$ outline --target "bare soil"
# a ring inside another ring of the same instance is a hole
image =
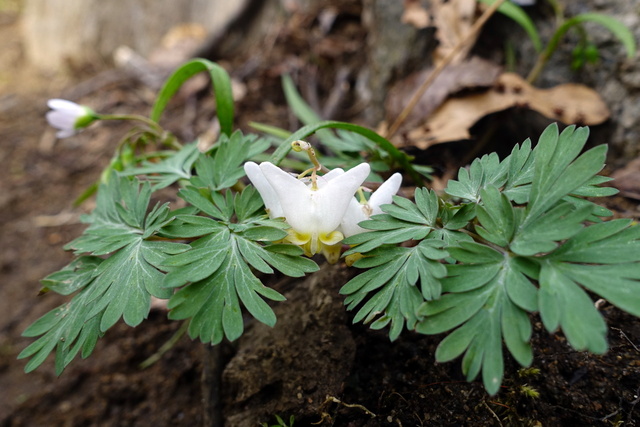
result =
[[[75,81],[57,79],[29,69],[22,59],[15,16],[6,13],[0,26],[0,169],[4,173],[0,185],[0,426],[137,426],[200,425],[220,414],[227,427],[258,425],[263,422],[274,423],[276,414],[287,420],[293,414],[296,426],[570,426],[640,426],[640,320],[607,305],[601,308],[610,328],[610,350],[602,356],[572,350],[561,335],[550,335],[535,322],[533,370],[523,370],[508,358],[502,390],[495,396],[488,396],[479,382],[466,383],[458,363],[436,364],[433,357],[439,338],[407,333],[391,344],[386,333],[351,324],[351,314],[345,311],[338,290],[351,273],[343,266],[328,267],[300,281],[275,276],[266,280],[289,299],[275,306],[279,321],[273,329],[247,319],[247,330],[243,338],[214,350],[184,337],[151,367],[141,370],[140,363],[154,354],[181,326],[167,320],[163,308],[153,309],[149,319],[136,329],[120,323],[107,332],[90,358],[73,362],[60,378],[55,376],[51,359],[33,373],[25,374],[16,356],[31,340],[20,336],[23,330],[37,318],[66,299],[55,295],[38,296],[40,279],[68,263],[71,258],[61,246],[82,232],[78,214],[91,208],[91,201],[76,209],[71,202],[96,180],[126,128],[119,125],[101,125],[71,139],[56,141],[44,120],[46,98],[63,96]],[[278,71],[300,46],[282,44],[245,79],[250,90],[239,106],[239,126],[253,120],[289,127],[291,123],[279,87]],[[150,91],[134,79],[121,79],[75,99],[105,112],[147,112],[153,99]],[[214,108],[206,94],[195,94],[176,103],[168,125],[180,135],[201,133],[211,121]],[[618,197],[609,203],[622,215],[637,215],[637,204]],[[197,115],[185,124],[188,115],[179,112],[196,107]],[[440,171],[450,167],[432,156],[431,161]],[[75,82],[87,81],[88,76],[79,73]],[[230,71],[243,64],[228,62]]]

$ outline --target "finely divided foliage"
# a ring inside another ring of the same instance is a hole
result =
[[[481,374],[485,388],[492,394],[498,392],[504,373],[504,348],[520,365],[529,366],[533,360],[531,315],[539,316],[548,332],[562,331],[572,348],[600,353],[607,349],[605,321],[591,299],[594,294],[640,318],[640,228],[625,219],[603,221],[611,212],[587,199],[615,194],[615,189],[601,185],[610,179],[598,175],[604,165],[606,149],[603,145],[584,151],[589,129],[570,126],[560,133],[554,124],[544,131],[534,149],[530,140],[516,146],[504,160],[492,153],[476,160],[447,185],[444,198],[425,188],[415,188],[414,201],[394,195],[392,204],[381,206],[383,212],[359,223],[367,231],[344,239],[346,260],[362,271],[341,288],[348,310],[357,310],[353,321],[369,323],[374,330],[388,327],[391,340],[396,340],[405,329],[428,335],[445,334],[434,355],[441,363],[462,356],[463,371],[471,381]],[[210,149],[202,153],[195,143],[154,152],[125,139],[119,149],[128,159],[103,173],[93,213],[82,218],[89,225],[82,235],[66,246],[78,256],[67,266],[43,279],[42,291],[74,296],[69,301],[39,318],[23,334],[37,339],[18,356],[29,359],[25,371],[33,371],[55,350],[55,368],[59,374],[78,355],[89,357],[100,337],[120,319],[134,327],[149,315],[152,297],[167,300],[169,318],[188,322],[189,335],[211,345],[238,338],[244,330],[243,310],[264,324],[275,325],[277,316],[265,300],[282,301],[285,297],[262,283],[258,275],[277,273],[296,278],[319,269],[315,262],[303,256],[302,248],[285,242],[290,226],[281,218],[269,219],[257,189],[243,184],[245,161],[266,158],[271,141],[233,131],[233,105],[229,77],[222,68],[205,60],[192,60],[174,73],[162,89],[150,117],[156,125],[169,100],[184,81],[200,71],[209,71],[215,88],[222,135]],[[309,124],[285,140],[270,156],[274,165],[284,161],[292,142],[320,130],[337,156],[327,164],[360,163],[358,152],[369,152],[377,173],[398,165],[418,183],[421,178],[409,157],[373,131],[352,124],[337,122],[319,122],[311,117]],[[176,188],[180,208],[172,209],[170,203],[151,203],[170,187]],[[329,128],[341,129],[339,139],[331,138]]]
[[[148,315],[151,297],[166,298],[171,294],[159,286],[162,273],[156,268],[167,256],[188,250],[188,245],[146,239],[170,221],[168,205],[157,205],[147,213],[151,193],[149,183],[141,184],[138,180],[113,177],[111,181],[103,185],[98,197],[98,205],[92,214],[82,218],[90,225],[82,236],[71,242],[67,247],[79,254],[91,254],[79,258],[61,271],[45,279],[46,289],[66,294],[81,290],[70,302],[50,312],[37,321],[24,332],[28,336],[44,335],[20,353],[20,357],[33,357],[25,369],[34,370],[53,349],[57,347],[56,369],[59,373],[82,348],[83,358],[91,354],[97,338],[101,335],[122,317],[128,325],[136,326]],[[98,256],[112,254],[104,260]]]
[[[236,339],[243,331],[241,303],[256,319],[270,325],[276,322],[274,311],[261,299],[284,300],[280,294],[262,284],[253,272],[273,273],[274,269],[294,278],[318,269],[314,262],[301,256],[303,251],[295,246],[271,243],[285,237],[287,225],[283,221],[266,219],[262,211],[262,201],[252,186],[235,195],[226,190],[245,174],[242,165],[251,156],[269,147],[268,142],[236,132],[230,137],[224,136],[205,154],[188,145],[172,154],[166,153],[157,165],[148,164],[120,174],[113,174],[100,186],[95,210],[83,220],[90,224],[82,236],[68,244],[80,257],[62,270],[44,279],[44,290],[67,294],[80,291],[71,301],[43,316],[25,331],[26,336],[42,336],[23,351],[19,357],[32,357],[25,370],[30,371],[38,367],[50,352],[56,349],[56,369],[59,374],[81,350],[84,358],[92,352],[98,337],[102,335],[121,318],[132,327],[138,325],[149,314],[151,298],[169,299],[170,318],[190,320],[189,333],[205,342],[219,343],[223,338]],[[149,208],[153,188],[158,189],[177,179],[188,180],[179,194],[191,207],[172,212],[167,203]],[[186,162],[194,164],[195,173],[183,166]],[[139,172],[145,180],[129,176]]]
[[[397,338],[403,325],[424,334],[448,333],[437,348],[436,359],[443,363],[464,354],[461,367],[471,381],[481,372],[484,386],[492,394],[498,391],[503,375],[503,345],[518,363],[527,367],[532,361],[530,313],[538,313],[546,329],[551,332],[561,330],[575,349],[603,353],[607,348],[605,323],[587,290],[636,316],[640,316],[640,231],[627,220],[601,221],[599,217],[611,215],[609,211],[581,197],[614,195],[615,189],[597,186],[608,179],[597,176],[604,165],[606,146],[600,145],[581,154],[588,136],[587,128],[568,127],[560,134],[553,124],[541,136],[534,150],[528,140],[500,162],[495,153],[474,161],[469,169],[461,169],[458,180],[449,182],[446,192],[461,203],[456,207],[423,189],[416,189],[415,204],[405,199],[381,208],[386,214],[375,216],[360,225],[372,231],[349,238],[347,242],[356,246],[349,251],[365,255],[354,266],[370,269],[354,278],[342,288],[349,309],[364,302],[354,320],[369,322],[376,328],[391,323],[390,338]],[[384,247],[410,239],[412,243],[404,247]]]
[[[170,257],[161,266],[169,272],[164,278],[163,286],[168,288],[180,287],[189,283],[173,295],[169,301],[170,319],[190,319],[189,332],[192,337],[198,337],[204,342],[220,343],[224,336],[233,341],[243,333],[243,323],[240,301],[255,318],[271,326],[276,322],[275,313],[259,296],[278,301],[285,300],[278,292],[264,286],[254,274],[252,268],[264,273],[274,273],[274,268],[291,277],[299,277],[318,268],[314,262],[301,256],[302,250],[296,246],[260,242],[281,241],[286,235],[286,225],[280,221],[264,219],[260,212],[262,205],[255,189],[250,186],[234,198],[229,191],[226,197],[214,192],[209,198],[194,187],[187,187],[180,195],[187,201],[201,207],[212,218],[190,215],[179,215],[170,231],[172,236],[190,237],[201,236],[192,243],[190,251]]]

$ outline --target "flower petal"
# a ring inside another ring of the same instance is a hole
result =
[[[344,238],[344,236],[341,232],[336,230],[332,232],[325,235],[321,235],[320,234],[319,239],[323,245],[332,246],[337,244],[341,242]]]
[[[365,205],[361,204],[356,198],[353,198],[349,205],[341,223],[340,228],[345,237],[348,237],[367,231],[359,226],[359,222],[366,220],[368,218],[364,211]]]
[[[340,229],[346,237],[348,237],[367,231],[367,230],[359,226],[359,222],[369,219],[371,215],[379,214],[383,213],[379,206],[386,204],[392,203],[392,197],[399,190],[402,180],[401,174],[395,173],[374,192],[372,194],[367,204],[361,204],[353,197],[351,201],[340,225]]]
[[[325,257],[330,264],[334,264],[339,261],[342,247],[340,243],[333,245],[323,245],[321,252]]]
[[[370,172],[370,167],[367,163],[363,163],[334,178],[321,188],[311,194],[311,203],[316,222],[317,231],[322,234],[329,233],[337,229],[340,224],[355,193],[362,184]]]
[[[47,105],[50,109],[76,113],[79,114],[84,114],[84,107],[74,102],[68,100],[62,99],[50,99],[47,101]]]
[[[315,230],[313,224],[307,219],[307,213],[311,208],[311,195],[312,191],[301,181],[274,165],[268,162],[263,162],[259,166],[264,176],[271,186],[277,196],[281,206],[285,219],[294,230],[304,234],[312,234]]]
[[[69,129],[63,129],[56,132],[56,138],[62,139],[65,138],[72,136],[76,134],[76,131]]]
[[[253,162],[247,162],[244,166],[244,170],[251,182],[258,191],[262,198],[270,218],[284,217],[284,214],[280,202],[276,193],[265,177],[259,166]]]
[[[53,127],[64,130],[74,130],[75,120],[76,122],[76,117],[65,113],[61,111],[57,110],[53,110],[46,113],[46,118],[49,124]]]
[[[391,177],[386,180],[371,196],[368,203],[372,210],[371,215],[381,214],[382,212],[380,206],[384,204],[391,204],[393,200],[392,196],[396,194],[399,190],[402,182],[402,175],[399,173],[394,173]]]
[[[337,169],[333,169],[325,174],[317,177],[317,184],[319,188],[323,187],[326,184],[333,179],[344,174],[344,170],[340,168],[335,168]]]

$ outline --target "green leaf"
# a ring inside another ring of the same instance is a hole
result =
[[[189,214],[182,215],[177,215],[172,222],[161,229],[159,233],[164,237],[173,238],[183,238],[188,239],[196,237],[200,237],[220,230],[224,225],[217,221],[211,218]]]
[[[344,240],[344,243],[351,245],[357,245],[344,253],[348,255],[359,252],[367,252],[385,244],[392,244],[401,243],[413,239],[422,239],[426,237],[432,229],[429,226],[403,222],[389,216],[375,215],[370,220],[361,222],[360,225],[365,228],[373,229],[377,228],[377,231],[367,232],[352,236]]]
[[[597,294],[611,303],[636,316],[640,316],[640,226],[630,226],[631,220],[620,219],[591,225],[572,237],[561,247],[546,257],[555,274],[559,274]],[[550,305],[550,327],[558,323],[554,311],[555,307]]]
[[[503,261],[503,254],[492,248],[483,244],[474,242],[460,242],[459,247],[452,247],[448,248],[449,253],[457,260],[464,263],[474,264],[499,263]]]
[[[170,255],[185,251],[189,246],[176,243],[146,241],[140,240],[123,248],[102,262],[96,271],[95,279],[88,291],[87,300],[93,304],[88,316],[103,313],[100,320],[100,329],[104,332],[112,326],[122,317],[129,326],[138,326],[147,316],[150,309],[151,296],[167,300],[171,296],[171,291],[160,286],[164,275],[151,262],[157,263],[162,262]]]
[[[631,59],[635,56],[636,48],[635,38],[632,32],[620,21],[612,16],[596,13],[583,13],[566,20],[557,30],[549,44],[555,43],[556,46],[560,39],[571,27],[588,22],[593,22],[601,25],[610,31],[623,45],[627,53],[627,57]]]
[[[260,210],[263,206],[263,202],[256,188],[248,184],[244,189],[234,200],[234,212],[239,222],[246,222],[255,220],[256,216],[262,215],[264,211]],[[278,220],[274,220],[270,221],[262,221],[261,223],[265,225],[269,225],[273,227],[288,228],[288,225],[282,221]]]
[[[317,134],[318,138],[324,147],[328,148],[332,155],[320,158],[322,164],[327,167],[352,167],[362,160],[361,152],[368,152],[369,162],[374,172],[381,172],[388,171],[394,164],[394,160],[385,149],[360,134],[340,129],[335,133],[327,129],[318,129]],[[288,105],[299,120],[306,125],[314,125],[322,122],[322,118],[306,103],[297,90],[290,76],[285,74],[282,78],[282,85]],[[275,135],[279,135],[286,140],[291,134],[276,131],[272,128],[261,127],[263,130]],[[432,170],[428,168],[412,165],[416,172],[420,169],[420,174],[428,176]]]
[[[226,192],[226,197],[218,192],[211,192],[207,189],[203,190],[190,186],[179,191],[179,195],[186,201],[213,218],[207,218],[190,215],[178,215],[173,222],[161,230],[163,234],[176,238],[182,237],[187,238],[201,236],[219,231],[220,227],[227,227],[234,232],[241,233],[252,227],[266,227],[277,230],[263,230],[274,235],[256,237],[256,240],[278,240],[283,237],[276,239],[271,239],[275,234],[282,236],[282,230],[290,228],[282,219],[267,219],[263,209],[263,203],[256,189],[251,186],[246,186],[243,192],[234,196],[232,192]]]
[[[69,295],[83,288],[90,283],[94,276],[96,269],[103,260],[101,258],[92,256],[83,256],[76,259],[59,271],[49,275],[42,280],[43,287],[41,292],[53,291],[62,295]]]
[[[534,157],[532,154],[531,141],[528,139],[523,142],[521,146],[516,144],[511,153],[503,162],[508,163],[507,179],[504,185],[502,192],[511,200],[519,204],[525,204],[529,199],[529,194],[534,173]]]
[[[211,233],[195,241],[191,245],[191,249],[183,253],[175,255],[166,259],[161,268],[170,270],[163,279],[162,287],[177,287],[182,286],[189,282],[193,282],[202,280],[214,274],[220,267],[224,261],[228,250],[227,246],[230,238],[228,229],[225,227],[214,228]]]
[[[170,312],[169,317],[173,319],[182,319],[191,318],[189,325],[189,333],[192,338],[200,337],[203,342],[219,343],[226,334],[231,339],[235,339],[240,336],[243,328],[241,312],[236,291],[234,285],[233,274],[226,273],[229,267],[226,257],[219,263],[225,266],[204,280],[193,283],[185,287],[173,295],[169,303]]]
[[[399,150],[389,141],[370,129],[350,123],[334,121],[322,121],[322,122],[306,125],[294,133],[281,143],[271,157],[271,162],[278,166],[291,150],[291,143],[297,140],[303,139],[311,135],[319,130],[328,128],[343,129],[364,136],[376,144],[379,148],[388,153],[390,157],[396,161],[398,165],[408,173],[416,183],[422,183],[422,178],[414,169],[411,163],[412,159],[405,153]]]
[[[117,176],[100,186],[96,209],[84,219],[91,224],[83,234],[69,245],[79,253],[90,253],[94,255],[111,255],[104,259],[93,256],[82,256],[60,271],[45,278],[44,283],[48,288],[64,294],[80,291],[71,301],[40,319],[25,331],[26,336],[44,335],[21,353],[21,357],[33,357],[25,369],[31,370],[40,365],[51,351],[56,347],[56,369],[59,374],[80,351],[84,358],[91,353],[98,338],[121,317],[131,326],[136,326],[148,315],[151,297],[168,298],[172,292],[160,287],[163,275],[157,268],[168,256],[188,250],[188,245],[168,242],[144,240],[172,220],[166,206],[156,206],[147,214],[151,191],[149,183],[140,184],[138,180]]]
[[[225,201],[224,198],[216,197],[215,202],[213,199],[213,194],[216,194],[207,189],[199,189],[193,186],[188,186],[179,190],[178,195],[187,202],[195,207],[202,212],[207,214],[214,218],[224,221],[229,221],[232,213]]]
[[[496,288],[473,291],[464,300],[463,309],[458,303],[449,301],[447,305],[455,304],[452,308],[443,312],[438,317],[447,316],[448,320],[442,326],[455,323],[465,323],[441,342],[436,352],[436,360],[440,362],[448,361],[466,351],[462,364],[463,372],[469,381],[473,380],[482,368],[483,374],[483,382],[487,391],[491,394],[495,394],[498,390],[503,376],[503,360],[501,340],[501,332],[504,324],[501,318],[501,310],[504,305],[514,307],[505,296],[504,289]],[[436,320],[430,325],[424,322],[430,322],[428,318],[417,326],[417,332],[428,333],[442,321]],[[532,358],[530,349],[522,361],[530,363]],[[472,297],[477,297],[482,303],[475,302]],[[523,344],[525,348],[528,336]],[[510,323],[507,327],[515,327]]]
[[[618,219],[592,225],[583,229],[566,242],[552,254],[552,258],[568,262],[591,264],[618,264],[640,261],[640,227],[631,226],[632,222],[628,219]]]
[[[230,78],[227,72],[217,64],[206,59],[198,58],[189,61],[177,69],[167,80],[161,89],[152,110],[150,117],[154,122],[159,122],[161,116],[168,103],[182,85],[192,77],[200,72],[207,71],[210,75],[215,95],[217,116],[220,124],[222,133],[227,135],[231,135],[233,127],[234,113],[234,104]]]
[[[124,177],[117,177],[100,186],[97,197],[97,205],[92,213],[83,217],[83,221],[91,224],[82,235],[68,244],[66,249],[74,249],[76,253],[89,253],[95,255],[105,255],[137,242],[155,232],[167,224],[173,219],[169,214],[168,204],[155,207],[147,214],[151,193],[150,183],[146,182],[141,185],[138,180]]]
[[[607,350],[606,325],[602,317],[594,306],[593,302],[577,283],[568,276],[553,262],[544,262],[541,267],[540,277],[539,306],[541,319],[547,330],[553,332],[560,326],[572,347],[578,350],[588,350],[595,353],[602,354]]]
[[[88,287],[86,287],[69,302],[62,305],[49,312],[37,320],[23,332],[23,336],[30,337],[42,336],[28,346],[18,355],[18,359],[31,358],[24,368],[27,373],[34,370],[43,363],[51,352],[56,348],[56,372],[58,376],[80,351],[83,358],[88,357],[94,349],[97,339],[104,334],[99,327],[99,316],[90,317],[89,313],[93,306],[88,297]]]
[[[123,176],[144,175],[146,179],[152,182],[153,191],[167,187],[181,179],[187,180],[191,178],[193,165],[200,154],[196,142],[185,146],[177,152],[169,152],[166,158],[159,162],[144,162],[142,166],[127,170],[120,173]]]
[[[264,139],[259,139],[254,135],[244,136],[239,130],[228,137],[223,135],[207,154],[199,157],[195,164],[197,176],[191,177],[191,185],[200,188],[208,188],[212,191],[222,190],[233,186],[241,178],[245,175],[243,165],[247,160],[264,151],[269,147],[269,143]]]
[[[255,122],[249,122],[249,126],[259,131],[283,140],[288,138],[291,134],[291,132],[276,126],[268,125],[263,123]]]
[[[566,263],[562,263],[556,267],[561,273],[620,308],[628,312],[637,317],[640,317],[640,264],[637,262],[611,265],[586,265]]]
[[[419,306],[425,299],[431,300],[439,298],[441,290],[440,280],[446,273],[446,268],[439,261],[448,255],[442,250],[443,242],[439,240],[424,240],[412,248],[394,248],[390,250],[383,248],[370,252],[367,257],[357,261],[354,266],[361,268],[371,268],[352,279],[341,288],[340,293],[346,296],[345,303],[350,311],[367,299],[354,318],[354,322],[364,321],[366,323],[374,322],[370,326],[375,329],[379,329],[391,323],[389,334],[391,339],[395,341],[404,328],[413,329],[418,319],[416,313]]]
[[[159,288],[164,275],[157,268],[167,256],[185,251],[190,247],[184,244],[143,240],[173,220],[169,215],[168,206],[157,206],[147,214],[151,192],[149,182],[140,185],[139,180],[122,177],[118,177],[100,187],[96,209],[85,220],[91,224],[81,236],[70,243],[69,247],[76,249],[76,253],[90,253],[94,255],[112,254],[108,258],[98,264],[92,273],[93,283],[87,290],[87,300],[92,306],[89,312],[89,318],[102,313],[99,324],[102,333],[114,325],[120,317],[124,317],[125,322],[133,327],[137,325],[148,315],[151,297],[168,298],[170,294],[166,289]]]
[[[563,202],[557,205],[552,209],[531,221],[525,223],[519,227],[511,243],[510,248],[516,253],[520,255],[533,255],[552,251],[557,247],[560,241],[569,238],[584,228],[583,223],[591,214],[592,210],[592,206],[588,204],[576,209],[572,204]]]
[[[591,204],[595,215],[602,216],[610,215],[609,211],[583,199],[578,202],[575,196],[597,197],[614,194],[616,190],[598,186],[610,179],[594,175],[604,167],[605,146],[599,146],[577,158],[585,143],[588,136],[588,129],[570,126],[559,136],[556,124],[545,129],[535,150],[531,150],[531,142],[527,139],[521,146],[516,145],[509,156],[500,162],[495,153],[475,160],[468,169],[461,169],[457,180],[450,180],[445,191],[450,195],[477,203],[482,202],[481,192],[490,187],[496,187],[510,200],[518,204],[530,203],[533,216],[538,215],[562,199],[577,205]],[[442,220],[448,220],[445,212]]]
[[[168,271],[162,283],[163,287],[170,288],[183,287],[171,297],[169,304],[171,310],[170,317],[174,319],[190,319],[189,332],[193,338],[199,337],[203,342],[219,343],[225,336],[231,340],[238,338],[243,330],[242,306],[259,321],[272,326],[275,322],[275,316],[272,310],[261,297],[279,301],[284,298],[277,292],[264,286],[253,273],[252,269],[269,274],[277,270],[290,277],[298,277],[317,270],[318,266],[311,260],[302,256],[302,250],[296,246],[281,244],[268,244],[272,240],[280,240],[288,234],[282,229],[288,226],[281,221],[265,219],[260,212],[262,204],[255,189],[248,187],[241,193],[234,196],[228,191],[226,197],[214,191],[207,199],[192,187],[183,195],[187,201],[195,200],[203,211],[216,213],[217,219],[188,216],[179,216],[169,231],[174,238],[180,238],[181,231],[190,236],[197,235],[202,236],[191,244],[191,249],[165,259],[160,268]]]
[[[575,192],[595,193],[595,185],[605,181],[595,176],[604,166],[606,146],[598,146],[580,155],[588,136],[588,129],[571,126],[558,135],[557,126],[551,125],[543,133],[534,151],[533,174],[528,203],[525,210],[517,209],[518,226],[509,248],[521,255],[532,255],[551,251],[556,248],[559,242],[572,236],[582,229],[582,224],[586,219],[594,220],[594,213],[607,215],[607,211],[597,210],[594,204],[569,195]]]
[[[416,324],[416,331],[426,334],[437,334],[453,330],[442,340],[436,352],[436,360],[443,362],[451,360],[465,353],[462,364],[467,380],[473,380],[482,370],[483,382],[488,392],[494,394],[498,391],[503,373],[502,340],[509,351],[521,365],[527,366],[533,361],[530,343],[531,327],[527,312],[537,310],[537,289],[523,273],[520,263],[506,254],[501,254],[493,249],[477,243],[463,243],[460,248],[448,248],[452,256],[464,264],[447,265],[447,277],[441,280],[443,293],[439,299],[427,301],[420,306],[417,314],[423,318]]]
[[[307,125],[310,124],[314,124],[322,121],[322,118],[306,103],[297,90],[293,81],[288,74],[282,74],[282,85],[287,103],[297,117],[303,123]]]
[[[568,126],[559,136],[556,124],[548,126],[541,136],[539,142],[534,151],[535,158],[533,179],[527,217],[524,223],[532,221],[560,200],[585,184],[603,168],[606,154],[606,145],[599,145],[579,156],[578,157],[587,140],[589,132],[588,128],[575,128],[575,126]]]
[[[496,153],[491,153],[473,161],[468,170],[464,168],[459,169],[458,180],[450,180],[445,191],[447,194],[477,203],[481,200],[481,191],[488,186],[500,187],[506,182],[509,163],[504,161],[501,163]]]
[[[591,178],[583,185],[570,193],[574,196],[587,197],[606,197],[611,196],[616,194],[620,191],[613,187],[602,187],[598,185],[609,182],[613,180],[613,178],[602,176],[596,175]]]
[[[477,211],[477,217],[481,227],[476,227],[476,231],[480,236],[488,241],[500,246],[505,247],[509,244],[514,234],[516,225],[514,210],[508,198],[495,187],[490,186],[480,192],[483,202],[483,206],[478,206]]]
[[[276,247],[268,249],[255,242],[230,232],[220,232],[210,236],[206,236],[193,243],[194,249],[169,259],[166,264],[175,267],[166,277],[164,286],[180,286],[189,281],[192,282],[174,294],[169,303],[171,319],[182,319],[191,318],[189,333],[194,338],[198,337],[204,342],[219,343],[225,335],[230,341],[238,338],[242,332],[243,326],[240,302],[258,320],[273,327],[276,320],[273,311],[259,296],[278,301],[285,299],[279,293],[262,285],[252,272],[250,266],[267,273],[273,273],[273,267],[292,277],[298,277],[318,269],[317,265],[311,260],[301,257],[301,250],[290,251]]]
[[[319,268],[315,262],[302,256],[302,250],[296,246],[285,244],[278,244],[274,245],[267,245],[262,248],[266,251],[258,254],[263,260],[284,274],[291,277],[301,277],[306,273],[316,272]]]
[[[458,230],[467,226],[476,216],[476,204],[472,203],[466,203],[459,205],[454,205],[450,203],[442,202],[438,212],[438,217],[445,229],[450,230]]]
[[[410,240],[418,240],[426,238],[435,227],[439,205],[435,192],[424,189],[416,189],[416,204],[404,198],[397,196],[393,196],[394,205],[382,205],[381,208],[385,214],[373,215],[370,219],[359,223],[362,227],[373,231],[358,234],[345,239],[344,243],[356,246],[347,251],[346,255],[360,252],[365,253],[385,244],[395,244]]]

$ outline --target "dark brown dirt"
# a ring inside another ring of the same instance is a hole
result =
[[[345,312],[338,289],[350,273],[344,266],[328,268],[301,281],[274,277],[268,281],[289,299],[274,306],[279,319],[275,329],[247,320],[247,330],[241,339],[214,352],[184,337],[149,369],[141,370],[138,365],[156,352],[181,326],[168,320],[162,308],[153,310],[148,321],[133,329],[119,323],[107,333],[89,359],[74,361],[59,379],[54,376],[52,359],[30,375],[23,373],[24,362],[15,357],[32,340],[20,337],[22,331],[37,318],[66,299],[52,295],[37,297],[40,279],[65,265],[71,258],[60,247],[80,233],[79,213],[90,208],[91,202],[75,210],[71,201],[96,179],[127,127],[99,125],[71,139],[55,141],[44,120],[46,98],[59,96],[72,82],[53,79],[23,68],[15,20],[8,18],[0,31],[0,161],[3,178],[0,184],[0,233],[2,244],[0,267],[0,426],[134,426],[202,425],[205,407],[215,407],[215,402],[202,403],[215,384],[216,368],[222,369],[220,409],[228,427],[256,425],[295,415],[295,426],[321,425],[326,426],[581,426],[640,425],[640,320],[607,305],[601,309],[610,327],[610,351],[602,357],[572,350],[561,335],[549,335],[535,322],[533,370],[524,370],[508,359],[502,390],[495,396],[488,396],[479,382],[467,383],[460,373],[459,363],[436,364],[433,357],[439,338],[407,333],[391,344],[386,333],[351,324],[351,315]],[[241,103],[239,123],[257,120],[289,127],[276,71],[286,56],[286,43],[247,80],[253,89]],[[146,112],[152,102],[147,90],[134,81],[120,81],[77,99],[104,112]],[[185,126],[180,114],[169,125],[178,132],[198,134],[209,123],[214,111],[209,99],[193,97],[187,101],[199,106],[197,118]],[[615,198],[621,215],[637,215],[637,203]],[[529,395],[534,388],[539,397]]]

